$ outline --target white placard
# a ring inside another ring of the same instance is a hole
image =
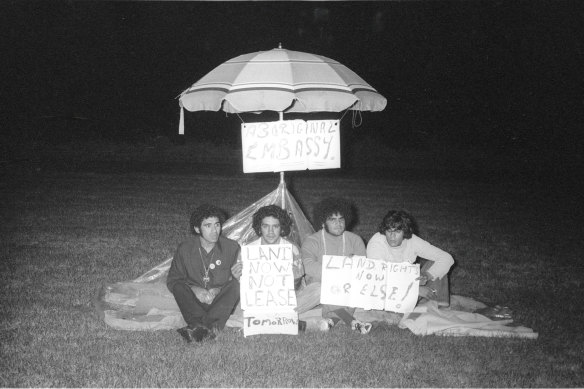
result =
[[[420,275],[420,268],[419,264],[411,264],[407,262],[399,263],[387,263],[387,297],[385,301],[385,310],[404,313],[413,311],[417,303],[419,292],[419,280],[417,279]]]
[[[240,293],[241,305],[244,312],[244,336],[259,334],[298,334],[298,315],[295,309],[297,305],[292,267],[293,263],[293,248],[291,244],[282,244],[280,245],[246,245],[241,248],[243,266],[242,275],[240,279]]]
[[[301,170],[332,169],[341,167],[340,148],[340,120],[313,120],[309,121],[297,120],[283,120],[283,121],[249,123],[241,124],[243,168],[244,173],[261,172],[275,172]]]
[[[281,334],[298,335],[298,316],[297,312],[278,312],[278,313],[262,311],[244,311],[243,321],[244,337],[261,334]]]
[[[321,303],[326,304],[372,309],[385,310],[404,313],[413,311],[418,299],[419,283],[419,265],[406,262],[400,263],[389,263],[384,261],[371,259],[361,256],[348,257],[324,255],[322,265]]]

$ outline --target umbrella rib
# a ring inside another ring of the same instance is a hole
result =
[[[251,60],[241,60],[235,61],[231,60],[224,63],[227,64],[258,64],[281,63],[305,63],[322,64],[326,64],[343,65],[338,62],[333,60],[328,61],[326,60],[312,60],[290,59],[264,59],[266,60],[258,59],[253,59]]]
[[[273,87],[250,87],[233,90],[229,90],[224,88],[209,87],[205,88],[198,88],[195,90],[186,91],[185,95],[193,93],[209,91],[215,91],[222,92],[228,94],[238,93],[242,92],[259,91],[263,90],[266,91],[278,91],[294,93],[307,92],[313,91],[318,92],[334,92],[350,94],[361,91],[375,91],[371,89],[361,88],[348,90],[344,89],[330,88],[290,88],[292,89]]]

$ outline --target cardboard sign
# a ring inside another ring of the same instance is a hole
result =
[[[262,172],[276,172],[312,169],[310,170],[340,168],[340,120],[314,120],[310,121],[296,120],[285,120],[283,121],[248,123],[243,123],[241,127],[242,141],[243,173]]]
[[[419,264],[411,264],[408,262],[401,262],[399,263],[386,263],[387,267],[387,297],[385,301],[385,310],[404,313],[413,311],[418,300],[419,290],[419,280],[416,279],[420,276],[420,268]]]
[[[244,337],[260,334],[283,334],[298,335],[298,316],[297,312],[280,312],[276,313],[263,311],[252,311],[244,310],[243,323],[244,333]]]
[[[292,267],[293,263],[293,249],[291,244],[283,244],[281,245],[246,245],[241,248],[243,267],[243,271],[240,280],[240,293],[241,305],[244,312],[244,336],[259,334],[298,334],[298,313],[294,310],[297,306]]]
[[[391,263],[380,260],[369,259],[363,256],[357,256],[349,257],[324,255],[322,265],[321,303],[370,309],[385,310],[404,313],[413,311],[418,299],[419,283],[418,278],[420,274],[419,265],[406,262],[400,263]]]

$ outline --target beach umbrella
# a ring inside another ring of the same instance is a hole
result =
[[[179,95],[179,103],[181,110],[179,133],[184,133],[184,109],[191,111],[223,111],[229,113],[238,113],[272,111],[278,112],[282,121],[284,113],[340,112],[347,110],[359,111],[382,111],[387,106],[387,100],[351,69],[335,60],[319,55],[283,49],[280,44],[278,48],[241,55],[224,62],[208,73]],[[268,196],[271,202],[279,204],[283,209],[299,208],[287,191],[284,180],[284,173],[280,171],[280,183],[278,192],[283,194],[276,199]],[[309,224],[303,213],[300,211],[293,215],[295,222],[304,225]],[[233,230],[237,231],[234,223]]]
[[[183,91],[179,97],[179,106],[190,111],[223,111],[231,113],[274,111],[281,113],[337,112],[346,110],[371,111],[382,111],[386,106],[387,100],[352,70],[335,60],[319,55],[280,48],[241,55],[225,62],[215,68],[187,89]]]

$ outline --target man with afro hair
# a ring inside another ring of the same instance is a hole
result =
[[[305,239],[301,249],[301,256],[305,267],[307,288],[320,285],[322,276],[322,260],[324,255],[351,256],[355,255],[366,256],[366,247],[361,237],[345,229],[352,225],[354,214],[352,204],[344,199],[331,197],[323,200],[315,207],[314,216],[314,222],[322,228]],[[328,324],[328,328],[332,328],[335,324],[341,320],[350,325],[352,329],[356,330],[364,334],[368,333],[371,328],[371,324],[358,321],[353,316],[355,308],[330,305],[322,305],[322,315]]]

